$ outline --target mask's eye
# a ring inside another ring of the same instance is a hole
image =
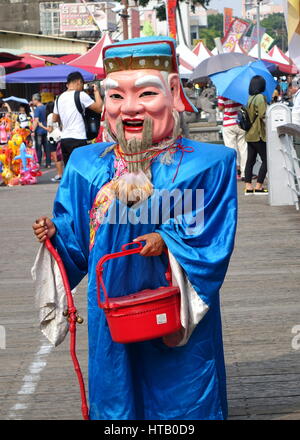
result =
[[[115,99],[123,99],[123,98],[120,94],[114,93],[116,94],[112,94],[111,93],[110,98]]]
[[[158,95],[158,93],[151,91],[146,91],[142,93],[139,97],[149,96],[153,96]]]

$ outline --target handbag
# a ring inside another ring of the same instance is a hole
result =
[[[97,264],[96,269],[98,306],[104,310],[110,331],[112,340],[119,343],[127,343],[138,342],[161,337],[176,332],[181,328],[180,311],[180,290],[178,286],[173,286],[171,282],[171,271],[169,263],[166,276],[169,286],[164,286],[154,289],[146,289],[129,295],[109,298],[104,284],[103,277],[104,265],[106,261],[117,258],[138,253],[143,249],[141,242],[125,243],[120,252],[104,255]],[[131,245],[138,245],[135,248],[125,249]],[[101,290],[103,291],[104,297],[104,301],[101,300]]]
[[[74,96],[75,104],[78,111],[82,116],[85,125],[86,133],[87,140],[91,140],[97,137],[100,127],[100,123],[101,115],[92,110],[88,109],[90,108],[83,109],[80,99],[80,93],[79,91],[75,91]]]

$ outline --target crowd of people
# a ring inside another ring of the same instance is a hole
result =
[[[245,195],[256,194],[268,194],[268,189],[264,187],[264,184],[267,173],[266,119],[267,103],[266,98],[263,94],[266,88],[266,83],[263,77],[258,75],[252,78],[249,88],[249,97],[246,109],[250,122],[250,128],[246,131],[239,126],[238,119],[238,113],[242,108],[242,104],[221,96],[218,97],[218,108],[223,114],[223,127],[222,132],[224,144],[227,146],[235,149],[237,153],[237,179],[245,182]],[[279,102],[285,102],[292,107],[292,121],[296,124],[300,124],[300,78],[289,75],[287,80],[284,75],[278,83],[273,95],[272,103]],[[253,170],[259,155],[261,164],[257,175],[253,174]],[[255,177],[257,180],[254,188],[252,182]]]
[[[73,72],[67,77],[66,90],[54,101],[50,101],[44,104],[40,93],[33,93],[31,101],[27,104],[21,103],[17,111],[12,111],[11,106],[5,101],[0,102],[2,114],[5,121],[10,121],[10,130],[5,129],[3,135],[0,140],[3,145],[7,143],[14,128],[27,128],[31,133],[26,142],[28,146],[34,146],[40,168],[50,169],[54,162],[56,169],[56,175],[50,179],[53,182],[58,182],[62,179],[63,170],[73,149],[87,144],[87,139],[84,115],[83,117],[77,109],[74,97],[76,90],[79,94],[79,100],[84,112],[88,108],[99,114],[100,120],[102,108],[102,101],[99,88],[95,83],[84,91],[84,80],[80,72]]]
[[[85,121],[76,104],[75,93],[79,93],[80,104],[84,110],[89,109],[99,114],[99,120],[103,109],[103,104],[99,88],[94,84],[86,89],[82,75],[78,72],[73,72],[68,76],[65,91],[53,101],[43,104],[39,93],[34,94],[29,104],[21,103],[17,112],[12,112],[8,102],[0,102],[2,110],[7,114],[13,115],[12,122],[21,128],[27,128],[31,130],[32,135],[28,142],[34,145],[39,166],[49,168],[54,162],[56,169],[56,175],[51,178],[51,182],[60,182],[63,171],[73,149],[87,144],[87,137]],[[224,145],[236,149],[237,155],[237,179],[245,182],[245,195],[254,194],[268,194],[268,190],[263,186],[267,172],[266,133],[265,120],[267,104],[264,94],[265,86],[265,80],[258,76],[252,79],[249,89],[249,99],[247,108],[251,123],[251,128],[246,133],[239,125],[237,119],[238,113],[243,106],[239,103],[221,96],[217,97],[217,106],[223,121],[222,134]],[[290,75],[280,77],[271,102],[283,102],[292,107],[292,115],[294,123],[300,124],[300,78]],[[186,80],[184,89],[186,94],[191,100],[198,90]],[[188,125],[180,112],[182,133],[186,138],[189,133]],[[257,176],[252,172],[258,156],[260,157],[261,165]],[[2,136],[0,129],[1,143],[7,142],[7,129]],[[253,179],[258,179],[254,188],[252,184]]]

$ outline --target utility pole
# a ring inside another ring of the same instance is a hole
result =
[[[129,19],[128,10],[128,0],[121,0],[121,3],[124,7],[123,11],[119,14],[122,20],[123,35],[123,39],[126,40],[129,38],[128,25],[128,17]]]
[[[257,35],[258,53],[258,58],[260,61],[261,57],[261,46],[260,29],[260,5],[262,0],[257,0]]]

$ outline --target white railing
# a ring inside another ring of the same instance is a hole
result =
[[[297,156],[294,146],[294,136],[300,137],[300,126],[291,123],[291,112],[290,108],[283,104],[276,103],[270,106],[267,112],[266,125],[267,123],[267,151],[268,173],[269,204],[273,206],[288,205],[295,205],[296,209],[299,210],[300,184],[300,161]]]

